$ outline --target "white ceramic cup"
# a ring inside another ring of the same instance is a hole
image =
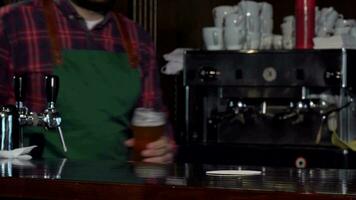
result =
[[[334,35],[341,35],[350,34],[352,27],[338,27],[340,28],[335,28],[334,33]]]
[[[329,29],[332,29],[334,27],[337,20],[339,16],[339,15],[335,10],[331,10],[328,14],[325,20],[324,26]]]
[[[260,4],[259,2],[261,11],[260,15],[261,19],[272,19],[273,17],[273,6],[269,3],[265,2],[261,2]]]
[[[261,33],[270,34],[274,33],[273,32],[273,19],[269,19],[265,18],[264,20],[262,17],[260,22],[261,26],[260,29]]]
[[[224,48],[223,43],[223,28],[221,27],[204,27],[202,33],[203,31],[203,39],[207,50],[221,50]]]
[[[350,27],[354,27],[356,25],[356,21],[353,19],[348,19],[338,18],[336,21],[335,28],[341,28]]]
[[[273,34],[266,34],[262,33],[261,35],[260,44],[260,49],[271,49],[273,44]]]
[[[282,35],[273,35],[273,49],[278,49],[276,50],[281,49],[282,49],[283,45],[282,40]]]
[[[221,6],[215,7],[212,11],[214,19],[214,26],[217,27],[223,27],[224,25],[224,20],[225,16],[229,15],[230,14],[235,12],[236,11],[236,7],[232,6],[223,5]]]
[[[246,31],[249,32],[260,32],[261,30],[261,19],[258,17],[253,16],[249,16],[247,17],[246,18]]]
[[[339,14],[335,11],[333,7],[328,7],[330,8],[323,8],[320,12],[319,24],[319,28],[317,32],[317,36],[320,37],[325,37],[329,36],[333,33],[333,29],[338,18],[340,18]]]
[[[244,14],[244,15],[249,16],[258,17],[260,15],[261,5],[258,3],[254,1],[250,1],[248,0],[246,1],[241,1],[238,5],[241,9]]]
[[[255,50],[259,49],[260,45],[260,42],[261,36],[260,32],[247,32],[246,35],[246,42],[244,46],[244,49],[249,50]]]
[[[245,30],[238,27],[233,27],[233,26],[231,27],[225,27],[224,32],[224,43],[227,50],[239,50],[243,49],[245,42],[246,38],[246,34]]]
[[[350,35],[354,37],[356,40],[356,27],[352,27],[350,33]]]
[[[287,22],[295,24],[295,16],[291,15],[287,16],[283,18],[283,22]]]
[[[295,26],[296,28],[295,16],[289,15],[291,16],[287,16],[283,18],[283,23],[281,24],[281,28],[282,34],[283,36],[290,37],[295,35]]]
[[[239,13],[232,13],[225,16],[225,23],[224,21],[225,27],[241,27],[245,28],[246,24],[245,16],[243,14]]]
[[[316,6],[315,9],[315,33],[317,33],[319,29],[320,25],[320,14],[321,14],[318,6]]]
[[[291,37],[295,36],[295,24],[290,22],[285,22],[281,24],[281,31],[283,36],[286,37]]]
[[[295,45],[295,37],[291,36],[292,37],[286,37],[284,36],[282,37],[283,49],[294,49]]]

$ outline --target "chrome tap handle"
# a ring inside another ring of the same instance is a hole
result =
[[[45,77],[46,85],[46,89],[47,101],[49,105],[49,108],[53,108],[54,107],[57,100],[58,93],[59,89],[59,80],[58,76],[53,75],[49,75]]]

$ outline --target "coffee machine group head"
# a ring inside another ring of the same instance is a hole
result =
[[[340,50],[304,50],[282,51],[258,51],[254,52],[234,51],[203,51],[197,50],[187,51],[185,55],[184,80],[184,95],[185,105],[182,116],[183,122],[182,140],[187,143],[222,144],[289,145],[332,146],[330,138],[334,132],[342,140],[348,142],[356,139],[355,106],[353,101],[355,94],[356,83],[353,77],[356,61],[356,51],[344,49]]]

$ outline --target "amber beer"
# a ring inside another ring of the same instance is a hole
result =
[[[155,111],[149,108],[137,108],[134,112],[132,123],[132,129],[134,136],[135,142],[133,150],[133,161],[138,162],[142,161],[143,157],[141,155],[142,151],[146,149],[147,144],[155,141],[162,137],[164,132],[164,127],[166,122],[164,113]]]

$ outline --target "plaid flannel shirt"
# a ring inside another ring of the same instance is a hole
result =
[[[0,8],[0,105],[5,104],[15,104],[12,82],[13,75],[20,74],[26,74],[28,80],[25,104],[31,111],[40,112],[45,108],[46,100],[43,76],[51,73],[54,66],[52,59],[50,40],[43,12],[42,0],[28,0],[16,4],[10,5]],[[79,16],[68,0],[54,0],[55,4],[54,12],[55,18],[58,24],[58,36],[61,49],[73,49],[100,50],[119,53],[124,51],[123,45],[121,44],[120,35],[113,13],[108,13],[105,17],[103,21],[98,24],[91,30],[87,29],[84,19]],[[141,74],[142,84],[142,90],[137,107],[152,107],[159,110],[163,108],[162,107],[158,73],[156,65],[156,58],[154,46],[148,34],[129,19],[125,18],[125,24],[132,40],[130,41],[137,50],[139,57],[139,69]]]

